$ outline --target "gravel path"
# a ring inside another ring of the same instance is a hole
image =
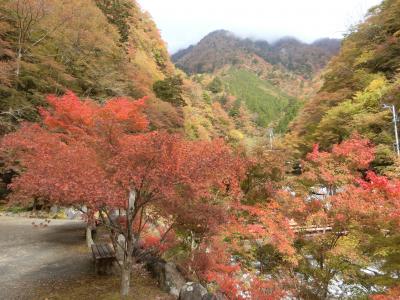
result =
[[[93,273],[92,262],[85,243],[84,229],[85,225],[82,221],[66,220],[51,220],[47,227],[43,219],[33,219],[14,217],[0,217],[0,299],[35,299],[34,292],[36,287],[48,284],[53,280],[66,280]]]

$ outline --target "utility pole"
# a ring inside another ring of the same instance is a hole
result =
[[[398,115],[396,110],[395,105],[391,105],[383,104],[383,108],[391,110],[393,117],[394,128],[396,145],[396,150],[397,156],[400,156],[400,152],[399,139],[397,126],[398,120]]]
[[[274,132],[272,127],[270,127],[269,129],[268,127],[268,131],[270,146],[271,151],[273,148]]]

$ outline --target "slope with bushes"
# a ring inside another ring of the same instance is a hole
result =
[[[229,63],[209,73],[186,76],[171,64],[154,25],[135,3],[122,0],[101,0],[91,2],[69,1],[61,10],[57,3],[40,0],[4,1],[1,19],[5,29],[2,33],[2,88],[12,93],[7,98],[14,106],[2,110],[1,116],[16,119],[2,119],[11,128],[25,118],[25,106],[30,105],[33,119],[46,94],[50,92],[63,94],[68,88],[76,91],[48,98],[39,123],[26,123],[0,139],[1,169],[13,182],[9,199],[15,203],[86,207],[88,230],[99,224],[108,234],[115,251],[122,250],[121,269],[121,297],[129,295],[129,277],[138,275],[134,262],[152,261],[157,269],[168,269],[164,259],[175,262],[185,279],[205,285],[208,298],[247,299],[399,299],[400,181],[390,146],[393,141],[389,113],[380,109],[383,102],[399,104],[398,48],[400,0],[387,0],[346,38],[340,55],[333,60],[326,74],[324,86],[311,103],[307,104],[285,141],[301,151],[319,141],[302,161],[295,177],[287,160],[291,158],[290,148],[278,141],[254,143],[265,131],[254,124],[286,127],[298,108],[298,99],[285,92],[293,78],[305,77],[309,69],[294,56],[286,61],[281,57],[280,67],[262,58],[260,54],[240,52],[240,61],[233,66]],[[276,84],[265,76],[273,74],[289,78]],[[184,130],[186,137],[167,131]],[[297,44],[292,40],[286,40],[286,48]],[[143,94],[151,99],[131,100]],[[56,66],[57,70],[45,67],[45,63]],[[68,10],[70,2],[79,9]],[[388,176],[382,176],[374,171],[385,172]]]
[[[284,132],[288,124],[282,118],[286,117],[290,119],[293,115],[288,114],[289,107],[293,107],[295,113],[297,109],[293,106],[299,105],[299,101],[293,97],[290,97],[281,90],[269,82],[261,79],[255,74],[247,70],[231,68],[225,73],[221,77],[226,86],[226,88],[232,95],[236,95],[238,101],[245,103],[249,110],[257,113],[257,123],[263,127],[267,127],[271,120],[277,119],[280,121],[275,126],[279,132]]]
[[[11,130],[22,120],[37,120],[37,107],[44,104],[43,100],[47,94],[61,95],[67,90],[71,90],[82,96],[93,98],[101,102],[111,97],[126,96],[134,98],[148,95],[156,101],[152,93],[151,86],[154,81],[174,72],[174,68],[170,61],[164,43],[161,39],[158,30],[148,14],[143,13],[135,1],[126,0],[110,1],[106,0],[86,1],[79,0],[63,1],[34,0],[30,1],[16,0],[18,1],[2,0],[0,6],[0,79],[1,110],[0,123],[0,134]],[[173,114],[174,108],[161,105],[166,111],[165,115]],[[154,116],[161,112],[153,112]]]
[[[257,123],[263,127],[273,126],[279,131],[284,132],[288,124],[296,114],[298,109],[302,104],[302,100],[307,99],[315,93],[321,85],[320,72],[332,55],[336,53],[340,44],[338,40],[323,39],[309,45],[292,38],[284,38],[273,44],[263,41],[257,41],[239,38],[232,33],[224,30],[220,30],[211,33],[202,39],[198,44],[177,52],[172,57],[177,66],[193,76],[210,74],[222,81],[227,93],[231,94],[244,103],[251,112],[257,114]]]
[[[398,110],[400,103],[400,79],[399,75],[400,61],[400,0],[385,0],[382,4],[370,10],[364,22],[353,28],[344,40],[339,55],[332,60],[327,68],[322,88],[314,98],[306,104],[304,109],[291,128],[290,141],[296,147],[299,154],[307,152],[316,141],[325,149],[330,148],[334,144],[347,138],[355,131],[367,137],[377,146],[378,154],[375,162],[376,166],[387,170],[394,162],[393,149],[394,135],[391,112],[383,108],[383,104],[395,104]]]
[[[16,130],[23,121],[40,121],[39,108],[47,105],[46,97],[51,94],[58,96],[64,95],[69,90],[80,97],[93,99],[102,104],[113,98],[126,97],[132,99],[147,97],[146,114],[150,122],[149,130],[160,129],[173,132],[179,131],[192,139],[202,139],[209,140],[216,137],[221,137],[231,142],[237,143],[258,134],[253,119],[245,109],[242,114],[243,120],[228,114],[228,108],[219,105],[217,99],[199,84],[190,80],[173,65],[155,24],[147,12],[143,12],[137,2],[132,0],[97,0],[93,1],[75,0],[66,1],[34,0],[0,0],[0,136]],[[14,174],[0,166],[1,179],[0,186],[1,198],[7,194],[7,186]]]
[[[211,103],[207,104],[204,100],[202,87],[188,79],[175,68],[171,61],[164,43],[155,24],[147,12],[143,12],[137,2],[129,0],[63,1],[35,0],[2,0],[0,4],[0,112],[0,135],[15,130],[20,122],[25,120],[34,121],[38,120],[38,107],[45,105],[45,99],[48,94],[63,95],[68,89],[83,97],[89,97],[102,103],[111,98],[123,96],[133,98],[148,97],[147,115],[149,116],[151,129],[160,129],[185,131],[192,138],[211,138],[217,136],[228,137],[237,127],[232,117],[228,115],[226,120],[210,115]],[[195,119],[200,116],[213,121],[207,125],[201,124]],[[216,114],[226,114],[222,107]],[[20,22],[32,18],[32,22]],[[23,37],[18,39],[21,33]]]
[[[326,64],[330,57],[338,52],[340,45],[340,40],[332,39],[320,39],[311,44],[305,44],[294,38],[289,37],[280,39],[272,44],[263,40],[242,39],[231,32],[224,30],[218,30],[210,33],[197,44],[177,52],[172,57],[177,66],[181,68],[190,74],[201,73],[211,73],[228,64],[239,64],[243,62],[246,56],[255,58],[255,56],[261,57],[266,62],[272,65],[285,68],[286,70],[309,78],[313,76],[315,72],[322,69]]]

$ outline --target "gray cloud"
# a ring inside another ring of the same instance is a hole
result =
[[[240,36],[267,40],[271,41],[282,36],[293,36],[308,43],[322,37],[328,37],[341,38],[350,26],[360,21],[370,7],[379,4],[382,0],[251,0],[244,1],[226,0],[139,0],[140,5],[152,15],[169,47],[170,53],[197,42],[209,32],[219,29],[229,30]]]

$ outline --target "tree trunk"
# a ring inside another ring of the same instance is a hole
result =
[[[133,262],[132,255],[128,255],[125,260],[122,268],[121,277],[121,295],[124,299],[124,297],[128,297],[129,293],[130,285],[131,271]]]
[[[132,234],[130,230],[128,230],[128,235],[125,241],[125,247],[126,251],[124,254],[124,259],[121,272],[121,297],[124,298],[128,296],[129,295],[130,283],[131,274],[133,263],[133,258],[132,254],[133,250],[133,245]]]
[[[94,243],[92,236],[92,227],[88,222],[86,229],[86,240],[88,248],[91,249],[91,247]]]
[[[17,55],[16,64],[16,76],[18,80],[20,73],[21,62],[22,58],[22,48],[23,47],[19,46]]]
[[[115,247],[116,257],[118,261],[119,261],[121,265],[123,265],[125,257],[125,247],[124,247],[126,240],[124,235],[123,234],[119,234],[116,238],[116,249]]]
[[[127,206],[126,215],[127,226],[126,231],[124,235],[125,237],[124,250],[124,259],[121,272],[121,297],[124,298],[128,297],[129,293],[130,284],[130,280],[133,263],[133,233],[132,228],[133,218],[135,214],[135,207],[136,193],[134,189],[131,189],[129,195]]]
[[[38,199],[34,198],[32,208],[32,214],[35,214],[36,216],[37,210],[37,200]]]

